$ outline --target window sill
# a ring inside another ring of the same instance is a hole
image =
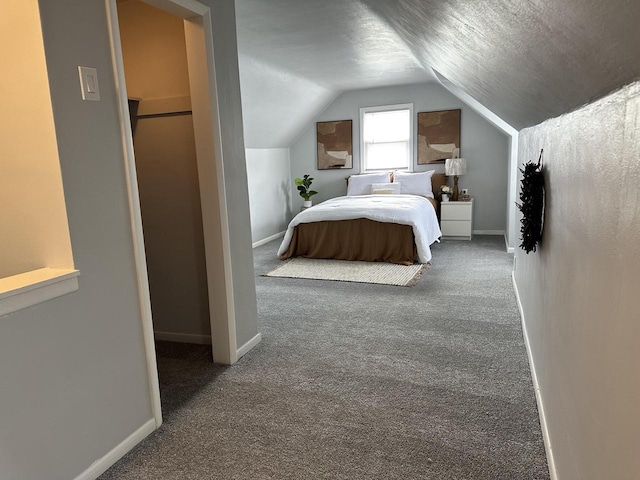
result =
[[[66,269],[42,268],[10,277],[0,278],[0,317],[17,311],[78,290],[78,277],[81,273],[77,270]]]

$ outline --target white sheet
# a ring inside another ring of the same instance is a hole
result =
[[[435,210],[429,200],[419,196],[398,194],[400,195],[367,195],[338,197],[323,202],[305,210],[296,215],[290,223],[278,252],[280,257],[288,248],[292,238],[294,228],[301,223],[342,220],[365,218],[375,221],[396,223],[412,226],[417,248],[418,258],[421,263],[427,263],[432,257],[429,246],[440,238],[441,234]]]

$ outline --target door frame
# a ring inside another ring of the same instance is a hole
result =
[[[184,19],[198,170],[203,221],[203,229],[208,287],[212,346],[213,362],[231,365],[237,361],[236,332],[230,241],[221,140],[214,57],[211,12],[209,7],[195,0],[140,0],[146,3]],[[148,277],[132,134],[130,121],[116,0],[105,0],[118,105],[123,146],[128,201],[132,233],[142,327],[152,410],[157,429],[162,423],[161,406]]]

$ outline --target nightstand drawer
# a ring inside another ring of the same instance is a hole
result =
[[[444,220],[441,220],[441,231],[443,236],[460,236],[471,237],[472,231],[471,221]]]
[[[456,202],[442,202],[441,205],[441,214],[443,219],[450,220],[464,220],[469,221],[472,217],[472,206],[471,202],[466,202],[459,204]]]

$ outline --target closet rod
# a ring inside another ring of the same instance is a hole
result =
[[[182,111],[170,112],[158,113],[138,115],[137,116],[138,119],[154,118],[161,117],[167,117],[185,115],[191,115],[193,111],[189,110],[186,110]]]

